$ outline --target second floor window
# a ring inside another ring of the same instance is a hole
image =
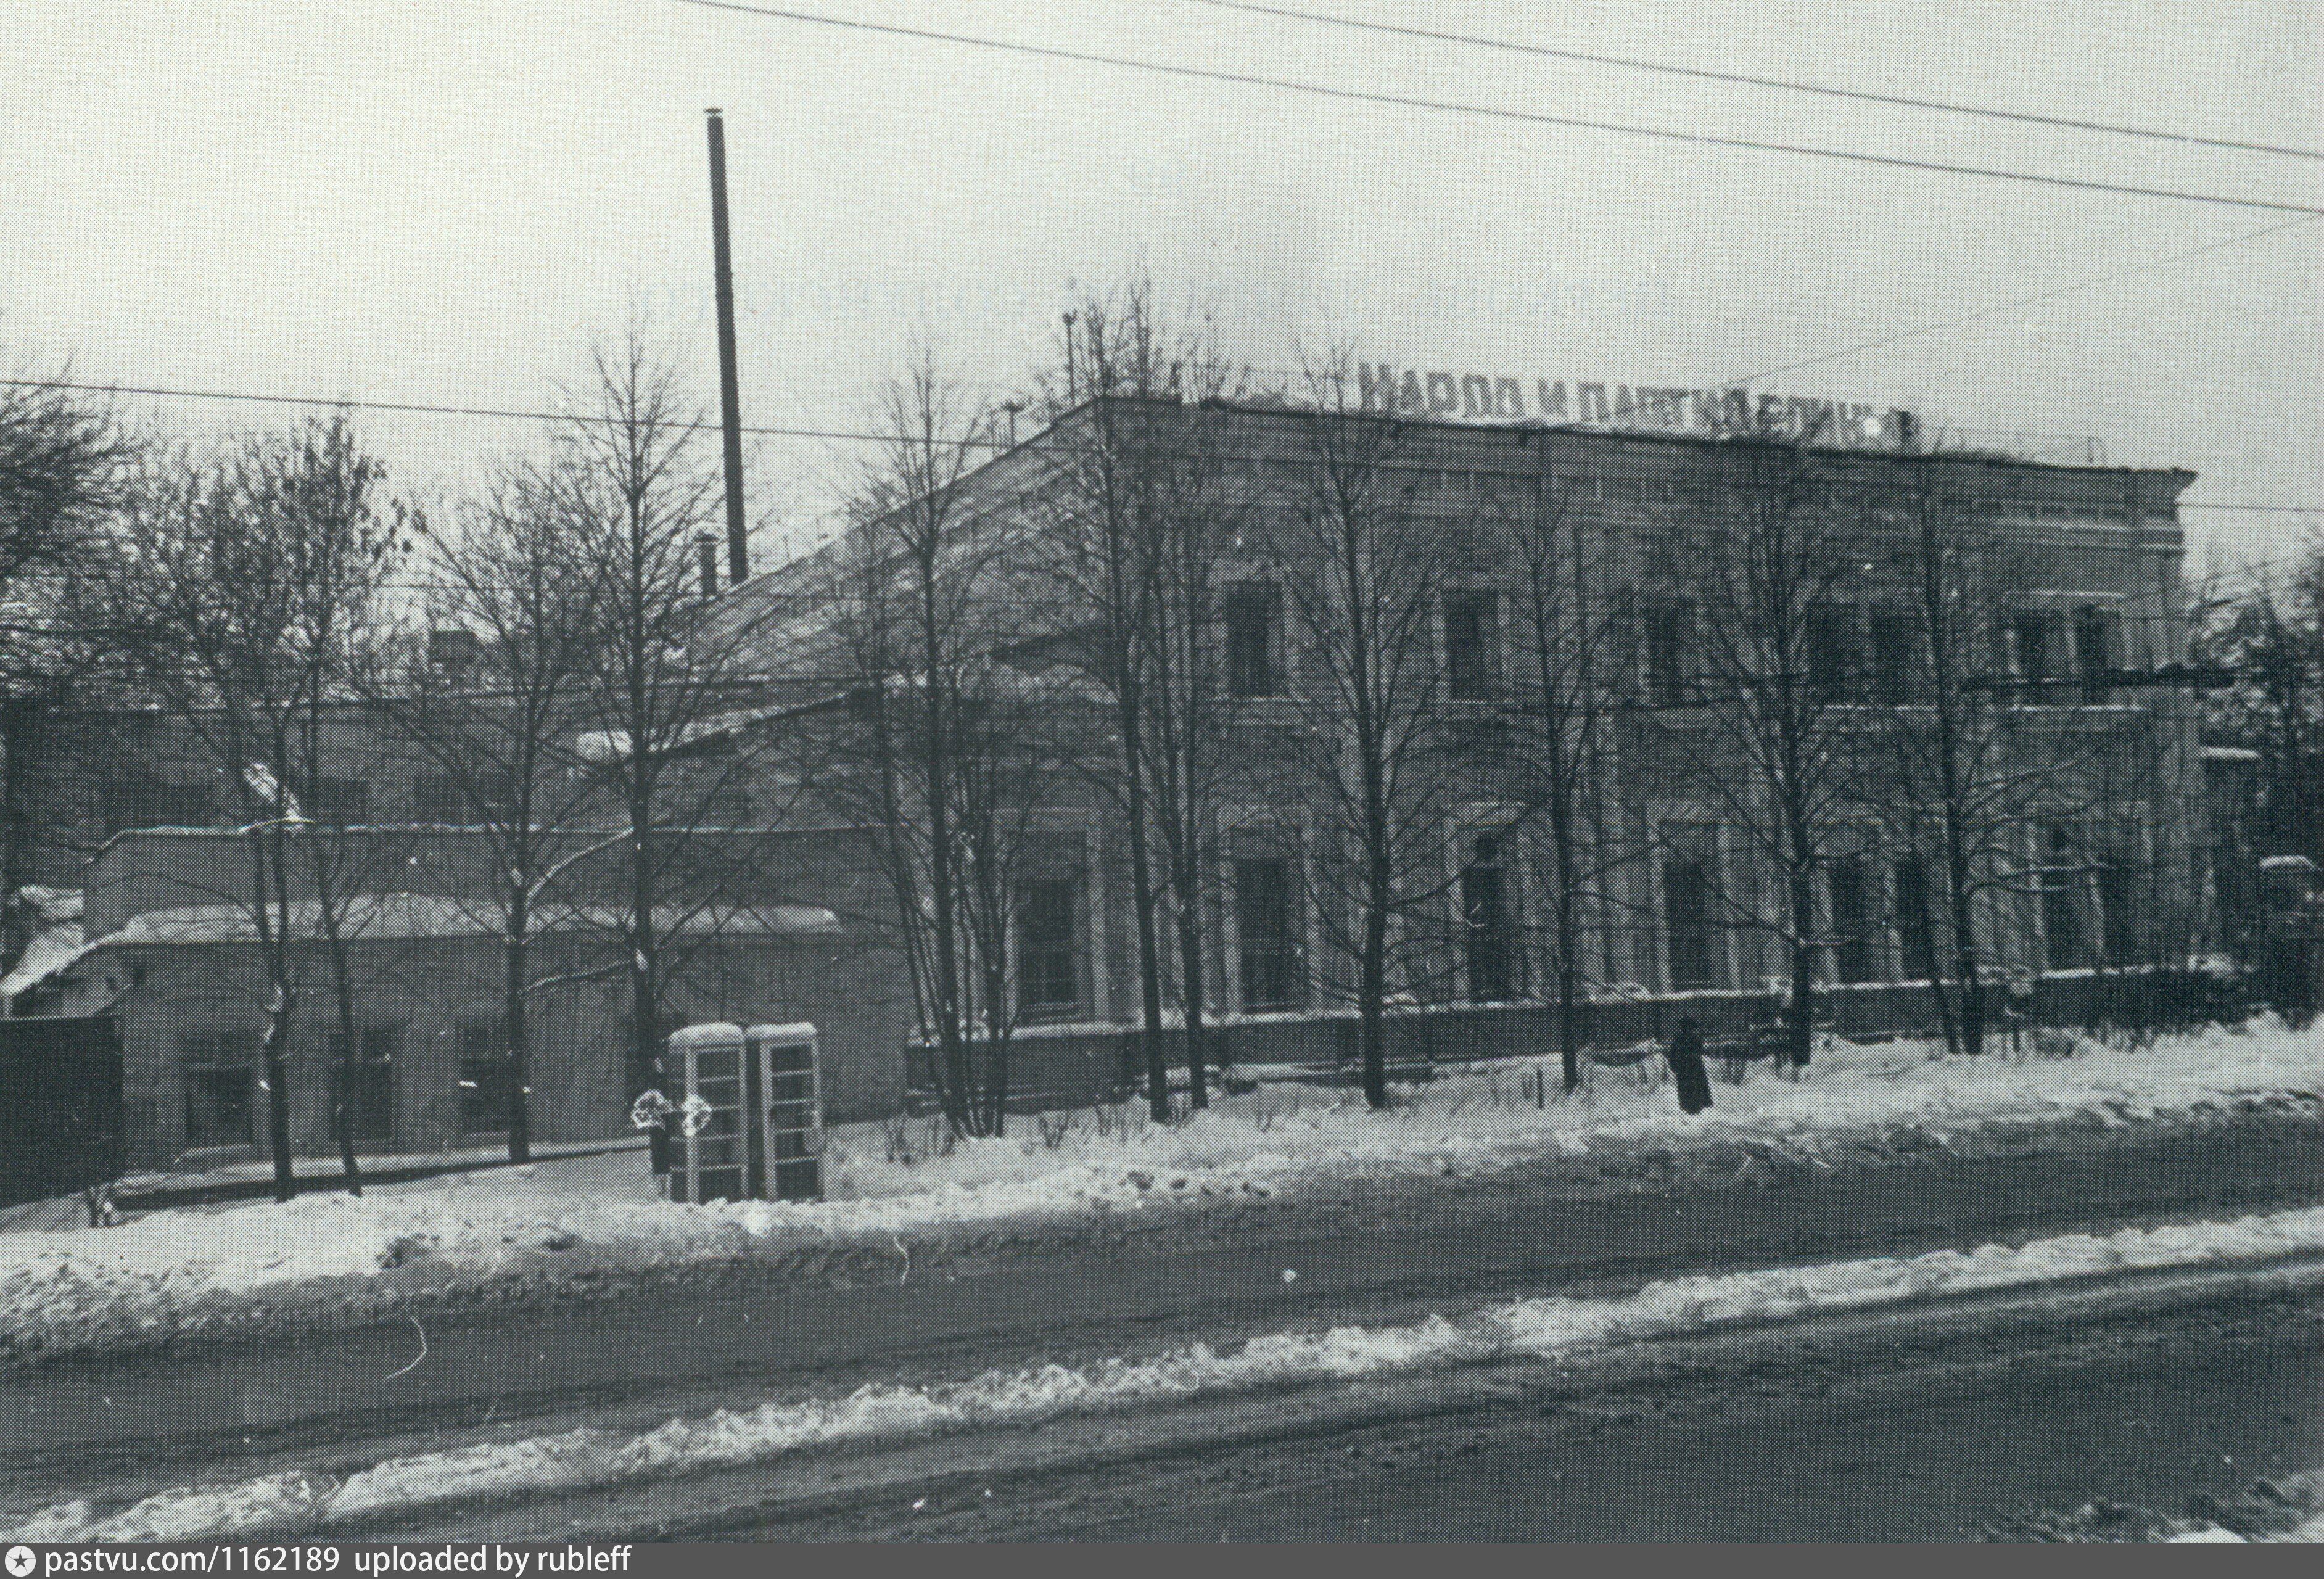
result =
[[[1454,699],[1488,699],[1498,693],[1500,670],[1498,611],[1496,596],[1489,592],[1456,591],[1444,594],[1443,607],[1447,695]]]
[[[2019,611],[2011,616],[2010,628],[2012,656],[2016,679],[2025,683],[2024,700],[2042,701],[2039,687],[2054,678],[2053,666],[2057,656],[2051,638],[2052,614],[2046,611]]]
[[[1870,678],[1875,703],[1892,707],[1907,705],[1914,699],[1913,626],[1904,612],[1893,608],[1875,608],[1869,615]]]
[[[2074,664],[2082,680],[2086,701],[2103,704],[2109,699],[2108,674],[2116,666],[2109,612],[2092,605],[2076,609],[2073,618]]]
[[[1686,605],[1678,602],[1658,601],[1646,604],[1642,612],[1642,633],[1648,701],[1655,706],[1676,706],[1689,700],[1686,673],[1690,619]]]
[[[1270,583],[1249,583],[1227,588],[1222,601],[1227,689],[1231,695],[1250,697],[1272,696],[1281,694],[1281,597],[1279,588]]]
[[[1817,604],[1807,609],[1804,628],[1805,663],[1810,691],[1824,701],[1851,700],[1851,679],[1854,667],[1854,634],[1849,609],[1840,605]]]

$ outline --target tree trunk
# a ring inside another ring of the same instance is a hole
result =
[[[1388,1107],[1385,1051],[1385,1020],[1387,930],[1388,882],[1385,855],[1376,855],[1369,861],[1363,946],[1359,984],[1360,1033],[1363,1088],[1368,1104],[1377,1111]]]
[[[1199,906],[1190,900],[1181,907],[1178,932],[1185,1060],[1189,1074],[1191,1104],[1197,1109],[1207,1108],[1207,1032],[1204,1023],[1204,975]]]
[[[322,901],[342,1047],[338,1062],[339,1089],[334,1094],[332,1121],[349,1195],[361,1196],[362,1182],[353,1134],[355,1079],[361,1051],[353,1004],[353,988],[346,943],[332,915],[327,896]]]
[[[511,908],[507,935],[504,940],[504,1025],[507,1091],[506,1122],[508,1154],[512,1164],[530,1161],[528,1080],[528,1008],[525,990],[528,979],[529,923],[523,895],[518,894]]]
[[[1813,941],[1814,914],[1812,876],[1805,869],[1795,865],[1790,882],[1791,927],[1793,934],[1790,948],[1791,994],[1786,1014],[1788,1054],[1794,1067],[1803,1069],[1810,1064],[1812,1037],[1814,946]]]

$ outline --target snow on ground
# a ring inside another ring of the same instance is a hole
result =
[[[672,1421],[638,1436],[586,1427],[554,1436],[467,1446],[385,1461],[339,1481],[288,1471],[231,1484],[174,1489],[105,1516],[82,1501],[53,1505],[0,1538],[25,1542],[167,1541],[339,1519],[479,1498],[563,1491],[771,1460],[804,1449],[910,1439],[1272,1388],[1392,1376],[1515,1359],[1550,1358],[1708,1329],[2131,1270],[2171,1268],[2324,1251],[2324,1207],[2264,1216],[2035,1241],[2028,1244],[1664,1279],[1621,1297],[1526,1299],[1404,1325],[1281,1332],[1255,1337],[1229,1351],[1194,1343],[1143,1360],[1112,1359],[1077,1369],[1053,1363],[935,1386],[869,1384],[844,1397],[770,1404]]]
[[[1833,1047],[1798,1081],[1757,1069],[1741,1085],[1714,1080],[1715,1109],[1696,1118],[1680,1114],[1656,1059],[1630,1071],[1600,1069],[1573,1100],[1557,1095],[1554,1059],[1478,1066],[1404,1091],[1395,1110],[1375,1114],[1352,1090],[1268,1084],[1169,1126],[1148,1123],[1138,1105],[1012,1122],[1010,1136],[943,1148],[938,1122],[843,1127],[828,1137],[826,1203],[674,1205],[655,1199],[639,1151],[375,1187],[360,1199],[317,1191],[289,1203],[157,1211],[110,1229],[0,1233],[0,1327],[22,1352],[91,1347],[172,1330],[190,1311],[274,1297],[302,1280],[364,1276],[412,1261],[468,1281],[513,1271],[549,1279],[847,1244],[893,1248],[909,1264],[905,1235],[1009,1219],[1065,1219],[1207,1195],[1291,1194],[1338,1178],[1480,1171],[1600,1149],[1757,1143],[1814,1161],[1821,1148],[1844,1135],[1914,1126],[1940,1141],[1985,1124],[2091,1115],[2113,1124],[2249,1095],[2319,1090],[2324,1038],[2262,1020],[2122,1050],[2083,1042],[2073,1057],[1946,1057],[1926,1043]],[[1526,1087],[1536,1075],[1549,1084],[1540,1106]]]

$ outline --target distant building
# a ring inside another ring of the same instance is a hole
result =
[[[1514,743],[1537,704],[1521,577],[1488,525],[1554,510],[1569,594],[1606,623],[1588,684],[1607,733],[1587,786],[1582,970],[1601,1039],[1654,1034],[1675,1002],[1717,1024],[1756,1014],[1784,969],[1782,891],[1735,824],[1706,756],[1678,766],[1712,713],[1705,608],[1679,545],[1733,480],[1737,440],[1665,433],[1401,419],[1365,486],[1447,566],[1410,656],[1433,672],[1443,753],[1437,854],[1398,879],[1414,896],[1399,926],[1397,1037],[1408,1056],[1459,1057],[1546,1048],[1545,929],[1553,900],[1537,804]],[[1974,698],[1994,792],[1976,835],[1976,922],[1988,973],[2036,972],[2061,1006],[2093,974],[2186,961],[2199,937],[2209,846],[2187,660],[2178,500],[2190,472],[2043,463],[2000,454],[1913,454],[1914,425],[1894,423],[1879,444],[1797,450],[1795,511],[1846,552],[1794,638],[1866,781],[1894,774],[1897,741],[1925,734],[1932,681],[1909,554],[1915,499],[1941,513],[1973,605],[1954,657],[1956,694]],[[1239,1061],[1346,1057],[1350,972],[1319,866],[1345,832],[1292,759],[1284,731],[1338,728],[1303,614],[1324,570],[1287,525],[1311,497],[1335,427],[1388,418],[1214,402],[1176,419],[1209,463],[1213,597],[1204,635],[1232,790],[1211,831],[1207,1008]],[[1124,843],[1116,806],[1098,790],[1113,744],[1069,602],[1056,593],[1060,522],[1100,415],[1094,402],[972,472],[954,487],[952,563],[973,565],[994,656],[1049,693],[1088,774],[1056,776],[1034,817],[1046,841],[1017,884],[1010,965],[1025,1070],[1051,1057],[1111,1068],[1139,1000]],[[1942,877],[1926,845],[1904,842],[1893,792],[1883,808],[1832,814],[1815,891],[1818,966],[1843,1029],[1925,1028]],[[831,616],[866,529],[727,593],[709,639],[747,644],[753,670],[841,672],[850,660]]]

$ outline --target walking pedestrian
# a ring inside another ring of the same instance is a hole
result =
[[[1665,1057],[1674,1076],[1680,1103],[1685,1113],[1693,1114],[1710,1108],[1713,1102],[1704,1063],[1702,1041],[1695,1020],[1690,1017],[1682,1017]]]

